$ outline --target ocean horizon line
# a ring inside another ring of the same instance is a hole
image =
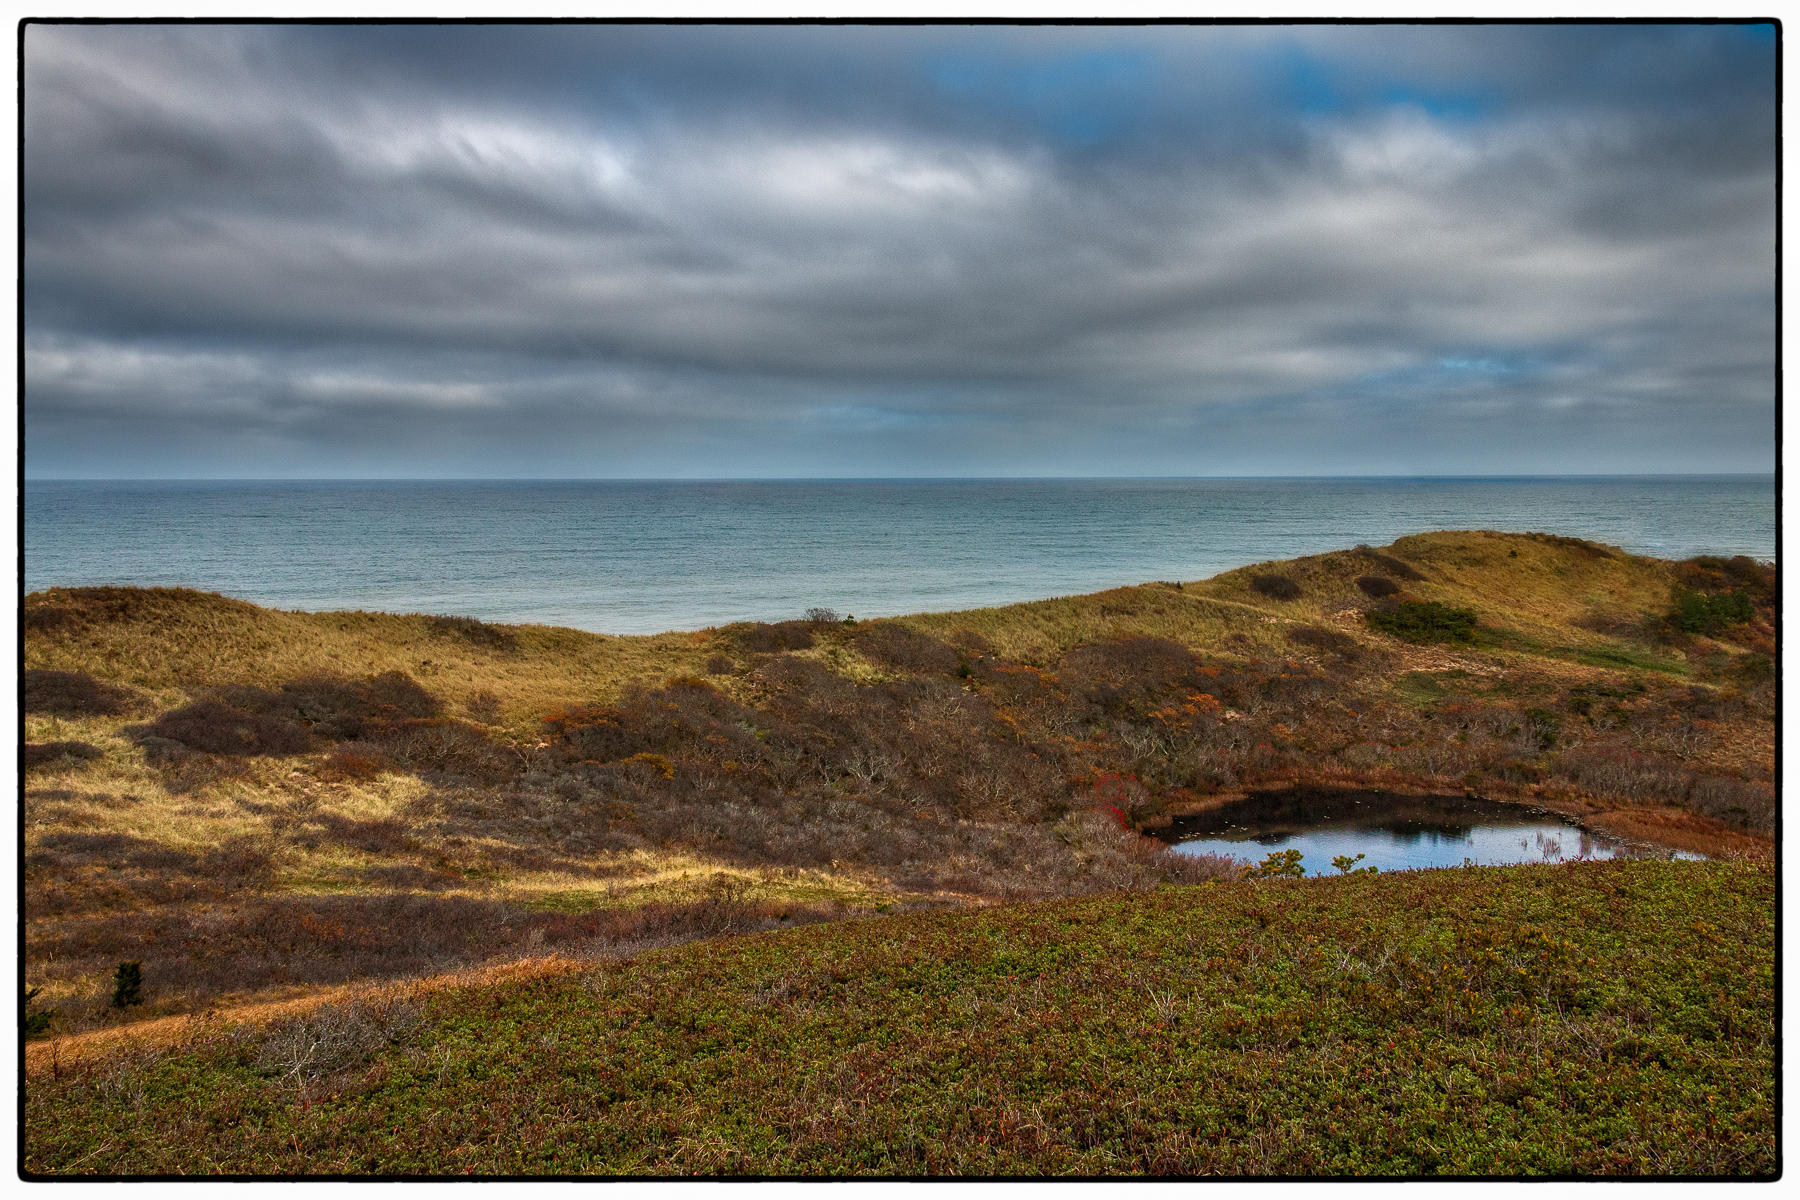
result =
[[[650,484],[801,483],[1164,482],[1308,482],[1378,481],[1393,482],[1596,480],[1775,480],[1779,470],[1724,472],[1481,473],[1389,474],[1093,475],[803,475],[732,476],[394,476],[360,475],[328,476],[22,476],[21,483],[166,484],[181,483],[204,484],[358,483],[529,484],[637,483]]]
[[[189,586],[284,608],[448,612],[492,621],[559,625],[615,634],[698,628],[741,619],[778,620],[818,604],[866,617],[970,609],[1160,579],[1201,579],[1247,564],[1291,559],[1430,531],[1486,529],[1574,536],[1665,559],[1710,553],[1772,559],[1778,551],[1777,476],[1733,476],[924,479],[684,480],[274,480],[32,481],[21,490],[25,590],[92,585]]]

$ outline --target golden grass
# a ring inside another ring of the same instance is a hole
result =
[[[1222,659],[1296,655],[1286,632],[1300,625],[1326,625],[1371,646],[1417,653],[1365,627],[1359,615],[1370,603],[1354,583],[1358,576],[1385,573],[1381,566],[1353,549],[1246,567],[1197,582],[1153,583],[987,609],[907,616],[904,623],[941,636],[968,629],[988,638],[1002,655],[1043,666],[1076,645],[1111,636],[1149,636],[1167,638]],[[1608,548],[1605,557],[1535,536],[1471,531],[1433,533],[1404,538],[1381,550],[1415,566],[1427,578],[1402,584],[1405,595],[1476,609],[1483,625],[1523,634],[1557,649],[1618,646],[1623,642],[1573,624],[1596,611],[1639,618],[1665,611],[1673,579],[1671,564]],[[1290,577],[1303,589],[1299,599],[1276,601],[1251,589],[1252,578],[1269,572]],[[1515,661],[1520,653],[1501,647],[1455,648],[1455,657]],[[1592,670],[1536,654],[1545,669],[1580,676]],[[1437,649],[1424,657],[1443,658],[1447,652]]]
[[[435,627],[430,616],[353,612],[304,613],[269,609],[189,589],[50,589],[25,598],[26,621],[47,610],[92,608],[88,593],[124,594],[122,616],[83,621],[25,638],[24,667],[86,672],[149,692],[163,705],[179,699],[184,690],[227,684],[263,684],[323,673],[358,677],[403,670],[459,711],[490,695],[498,704],[500,726],[532,732],[544,712],[567,704],[611,701],[628,681],[656,682],[698,672],[715,645],[711,631],[620,638],[549,626],[504,626],[517,641],[514,650],[491,649]]]
[[[82,592],[128,593],[130,609],[123,618],[91,621],[70,632],[26,637],[25,667],[84,671],[145,690],[166,706],[189,689],[231,683],[261,684],[318,673],[360,676],[403,670],[462,712],[489,695],[498,702],[498,725],[523,737],[547,711],[574,703],[606,703],[633,681],[651,685],[702,672],[709,657],[734,648],[719,629],[621,638],[547,626],[503,626],[517,641],[515,650],[488,649],[433,626],[431,617],[360,612],[305,613],[273,610],[186,589],[52,589],[26,597],[25,612],[83,605]],[[1227,659],[1294,653],[1285,632],[1300,624],[1328,624],[1370,644],[1396,645],[1353,619],[1367,604],[1354,579],[1383,569],[1355,550],[1258,565],[1183,584],[1153,583],[983,609],[909,615],[895,620],[940,636],[967,630],[986,637],[1002,656],[1046,666],[1076,644],[1125,635],[1164,637]],[[1673,577],[1671,564],[1608,548],[1603,556],[1530,535],[1467,531],[1412,535],[1382,549],[1418,567],[1427,579],[1403,585],[1408,595],[1475,608],[1483,622],[1566,647],[1610,646],[1616,640],[1573,624],[1595,611],[1644,617],[1666,608]],[[881,670],[835,641],[806,652],[850,676],[878,677]],[[1252,576],[1274,572],[1293,578],[1303,590],[1297,601],[1275,601],[1250,589]]]

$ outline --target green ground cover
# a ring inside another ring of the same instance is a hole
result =
[[[363,1008],[334,1007],[272,1029],[210,1027],[189,1046],[93,1061],[28,1083],[23,1164],[37,1174],[235,1173],[1282,1174],[1768,1174],[1776,1168],[1772,870],[1739,863],[1609,862],[1288,881],[1238,881],[948,913],[899,915],[695,943],[527,982],[440,992]]]

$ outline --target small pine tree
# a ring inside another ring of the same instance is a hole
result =
[[[112,1003],[113,1007],[120,1008],[142,1004],[141,990],[142,978],[141,963],[136,961],[128,961],[119,963],[114,973]]]
[[[24,994],[24,1002],[21,1007],[22,1021],[24,1036],[29,1039],[46,1032],[51,1021],[55,1014],[55,1010],[48,1009],[35,1012],[30,1012],[30,1005],[41,992],[42,987],[29,987]]]
[[[1289,849],[1285,851],[1272,851],[1261,864],[1244,868],[1243,874],[1249,878],[1297,878],[1304,877],[1305,871],[1302,865],[1302,852],[1297,849]]]

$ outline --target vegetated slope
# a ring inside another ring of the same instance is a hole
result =
[[[1665,563],[1562,537],[1453,532],[1245,569],[1198,584],[1155,584],[1004,608],[855,624],[800,620],[634,639],[416,615],[282,613],[192,591],[57,589],[26,597],[26,960],[55,1032],[557,951],[568,953],[885,910],[1076,894],[1232,874],[1231,865],[1164,854],[1123,830],[1253,789],[1302,785],[1480,793],[1558,807],[1599,828],[1719,854],[1766,849],[1773,824],[1774,570],[1744,560]],[[120,961],[142,962],[143,1006],[112,1010],[110,976]]]
[[[25,1095],[24,1166],[41,1174],[232,1173],[1280,1174],[1769,1174],[1774,1170],[1773,871],[1749,864],[1611,862],[1290,881],[1240,881],[964,912],[871,919],[683,946],[573,973],[330,1010],[261,1032],[210,1025],[179,1050],[79,1065],[30,1082]]]

